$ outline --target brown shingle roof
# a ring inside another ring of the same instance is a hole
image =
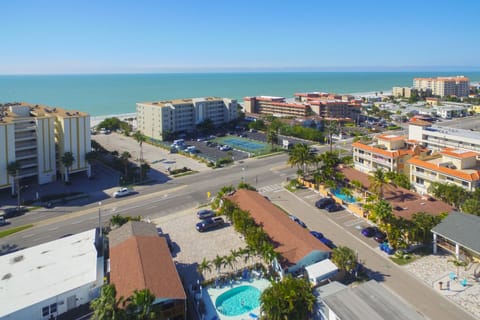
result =
[[[403,188],[389,184],[383,187],[383,193],[384,199],[390,203],[394,209],[393,212],[395,216],[407,219],[411,219],[414,213],[425,212],[431,215],[437,216],[444,212],[450,212],[454,209],[450,205],[440,200],[429,198],[432,200],[428,200],[416,193]],[[369,175],[365,174],[352,168],[345,168],[340,169],[345,176],[345,178],[351,181],[354,180],[360,181],[365,189],[369,189],[370,185]]]
[[[122,226],[116,229],[112,230],[109,234],[109,244],[110,248],[111,248],[134,236],[158,236],[155,224],[138,221],[129,221]]]
[[[289,218],[286,214],[257,192],[249,190],[240,189],[231,196],[226,197],[238,205],[243,210],[249,212],[257,225],[262,225],[264,230],[276,245],[275,251],[281,254],[287,264],[295,264],[307,255],[313,251],[318,251],[329,252],[332,250],[312,236],[307,229],[303,228]]]
[[[134,290],[141,290],[147,288],[154,294],[157,299],[172,299],[185,300],[186,296],[179,276],[174,263],[170,254],[166,239],[155,234],[154,236],[132,236],[110,248],[110,280],[116,287],[118,295],[126,298],[133,294]]]

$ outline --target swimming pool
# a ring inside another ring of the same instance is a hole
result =
[[[215,302],[215,306],[218,311],[222,314],[228,316],[233,316],[240,315],[255,309],[260,305],[260,299],[261,291],[253,286],[246,285],[236,287],[225,292],[218,297]]]
[[[337,189],[333,189],[332,192],[335,196],[346,202],[351,203],[355,203],[356,201],[355,197],[354,197],[350,195],[346,195],[341,192],[341,190]]]

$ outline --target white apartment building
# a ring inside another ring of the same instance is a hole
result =
[[[449,148],[445,148],[441,152],[426,156],[417,156],[407,160],[410,167],[410,181],[418,193],[428,193],[428,189],[432,182],[436,182],[446,184],[454,184],[463,188],[469,191],[473,191],[480,186],[480,163],[477,159],[480,154],[472,151]]]
[[[7,103],[0,106],[0,188],[6,188],[12,185],[14,181],[7,171],[8,164],[16,161],[20,162],[19,179],[37,176],[38,184],[43,184],[54,181],[57,177],[57,171],[64,176],[65,170],[60,160],[65,152],[71,152],[74,158],[74,162],[69,172],[89,171],[89,166],[85,159],[85,155],[91,150],[90,123],[90,116],[85,113],[74,111],[67,111],[63,109],[25,103]]]
[[[408,138],[411,140],[415,140],[423,146],[434,151],[438,151],[448,147],[449,148],[471,150],[480,153],[480,133],[473,131],[456,128],[434,126],[431,123],[419,120],[415,120],[409,123]]]
[[[236,100],[226,98],[208,97],[206,98],[178,99],[167,101],[149,102],[137,103],[137,122],[138,128],[144,135],[153,139],[163,141],[165,133],[186,132],[190,132],[194,130],[196,125],[201,123],[207,119],[211,120],[215,126],[237,119],[237,109],[238,105]]]
[[[60,315],[87,303],[99,296],[100,289],[104,280],[104,255],[98,251],[99,237],[97,230],[94,229],[87,231],[25,249],[0,256],[0,318],[6,320],[42,320],[55,319]]]
[[[422,90],[431,90],[433,95],[437,95],[442,97],[452,95],[460,97],[468,96],[469,92],[470,83],[469,78],[462,76],[458,76],[454,77],[447,77],[425,78],[414,78],[413,83],[415,89]]]

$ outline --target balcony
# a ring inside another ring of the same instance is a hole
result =
[[[30,141],[30,140],[28,141],[24,141],[16,142],[15,145],[15,149],[17,153],[17,151],[30,150],[34,149],[36,150],[37,146],[35,141]],[[36,151],[31,151],[34,152],[36,156]]]
[[[437,179],[437,175],[433,174],[429,174],[429,173],[413,171],[412,174],[414,176],[418,177],[431,181],[436,181]]]

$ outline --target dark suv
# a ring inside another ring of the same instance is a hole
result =
[[[219,217],[211,217],[213,218],[208,218],[196,224],[196,227],[197,231],[202,232],[219,228],[223,226],[225,222],[224,222],[223,218]]]
[[[315,204],[315,206],[320,209],[323,209],[327,207],[327,206],[332,204],[335,203],[334,199],[328,197],[318,200]]]

